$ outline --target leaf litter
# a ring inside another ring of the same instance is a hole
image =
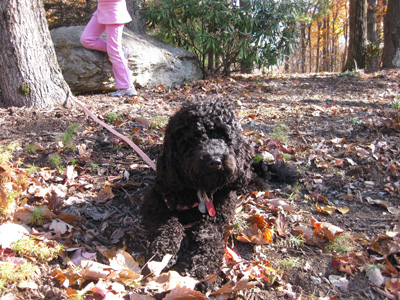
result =
[[[207,94],[225,97],[236,103],[244,132],[265,160],[283,159],[298,167],[301,173],[300,183],[290,186],[269,185],[265,191],[252,191],[240,194],[237,218],[228,232],[224,265],[221,270],[223,282],[219,288],[205,295],[194,290],[196,279],[163,269],[166,262],[145,262],[143,256],[147,243],[138,212],[141,199],[152,182],[154,173],[125,143],[88,118],[76,106],[70,111],[62,109],[40,112],[25,108],[0,108],[1,147],[18,142],[11,159],[0,162],[0,196],[3,222],[0,226],[0,265],[10,262],[17,267],[36,257],[21,258],[11,246],[24,234],[45,242],[48,247],[55,247],[54,241],[65,247],[57,258],[40,263],[41,275],[32,277],[35,287],[9,282],[1,292],[2,297],[28,297],[32,299],[57,299],[80,296],[86,299],[121,298],[138,299],[283,299],[309,299],[397,299],[400,287],[399,264],[400,241],[399,202],[400,188],[399,163],[399,111],[392,107],[392,101],[399,95],[398,70],[388,70],[379,74],[361,74],[360,78],[330,74],[300,75],[236,75],[229,78],[212,78],[192,83],[171,91],[160,87],[141,92],[139,97],[118,99],[99,94],[77,96],[92,112],[130,138],[154,160],[159,153],[166,121],[179,107],[184,98]],[[71,124],[79,124],[79,129],[73,139],[73,147],[66,147],[60,139]],[[144,277],[140,272],[145,263],[151,264],[154,273]],[[61,156],[61,163],[56,167],[49,162],[49,157],[54,154]],[[345,239],[352,246],[347,251],[339,244]],[[290,267],[281,264],[289,260],[301,262]],[[120,116],[114,120],[106,117],[111,112]]]

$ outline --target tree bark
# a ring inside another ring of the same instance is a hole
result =
[[[240,70],[242,73],[249,74],[252,72],[252,66],[247,65],[245,64],[241,64],[240,66]],[[250,5],[250,1],[248,0],[239,0],[239,6],[242,8],[247,6]]]
[[[305,23],[301,23],[300,26],[300,35],[301,61],[300,60],[301,66],[301,73],[305,73],[306,71],[306,35],[305,31],[306,29],[306,25]]]
[[[321,34],[320,36],[321,28],[321,21],[319,20],[317,20],[317,36],[316,53],[316,64],[315,71],[316,73],[320,72],[320,44]]]
[[[341,64],[343,70],[345,63],[346,59],[346,55],[348,51],[348,47],[349,31],[349,24],[348,20],[347,20],[344,25],[344,31],[343,35],[344,37],[344,44],[345,46],[343,54],[341,60]],[[346,7],[348,6],[346,5],[345,5]]]
[[[367,71],[376,71],[378,68],[379,50],[377,40],[376,32],[377,14],[376,16],[377,10],[377,0],[368,0],[367,19],[367,37],[368,43],[367,48],[366,67]]]
[[[140,4],[140,0],[126,0],[128,12],[131,14],[132,21],[126,24],[125,27],[136,33],[142,34],[146,34],[145,24],[139,13]]]
[[[367,26],[367,0],[350,0],[349,19],[349,30],[350,34],[348,52],[346,63],[343,71],[352,70],[358,68],[362,69],[365,68],[366,49],[367,31],[366,24]]]
[[[0,5],[0,42],[1,46],[0,57],[0,86],[3,102],[9,106],[24,106],[40,108],[46,108],[63,103],[67,100],[70,95],[70,89],[64,79],[58,64],[54,48],[47,25],[43,5],[41,0],[1,0]]]
[[[327,70],[328,50],[328,34],[327,34],[329,30],[328,25],[328,16],[325,16],[323,20],[322,21],[322,62],[322,69],[319,71],[323,71],[325,72],[329,70]]]
[[[338,59],[337,55],[338,51],[338,45],[337,41],[338,39],[338,35],[336,32],[336,27],[335,25],[337,21],[338,15],[338,10],[337,5],[333,5],[332,8],[332,29],[331,48],[330,72],[336,72],[337,70],[337,66],[336,68],[339,59]]]
[[[382,58],[382,66],[385,68],[400,68],[400,4],[400,0],[388,0],[387,10],[386,14],[384,18],[384,46]]]
[[[307,38],[309,50],[309,68],[309,73],[313,72],[312,71],[312,48],[311,35],[311,31],[312,23],[311,23],[307,25]]]

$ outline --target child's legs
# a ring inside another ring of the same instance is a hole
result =
[[[105,40],[104,40],[100,37],[107,27],[103,24],[98,23],[97,17],[96,14],[94,14],[82,33],[80,40],[83,46],[87,48],[106,52],[107,50],[107,44]]]
[[[107,42],[107,51],[110,59],[112,63],[115,80],[116,84],[116,88],[128,88],[132,86],[131,81],[130,74],[127,61],[124,56],[122,48],[122,35],[124,24],[106,24]]]

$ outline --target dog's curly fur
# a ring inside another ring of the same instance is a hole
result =
[[[227,225],[233,219],[236,207],[236,191],[246,186],[252,178],[251,164],[254,156],[253,148],[243,135],[233,106],[227,100],[212,98],[189,102],[170,119],[166,129],[162,152],[157,161],[157,168],[155,184],[145,198],[142,208],[143,220],[149,235],[150,244],[148,256],[160,261],[167,254],[173,255],[168,266],[201,279],[210,274],[215,274],[221,266],[225,248],[224,237]],[[202,213],[199,209],[198,191],[203,191],[213,198],[216,215],[211,217],[208,212]]]

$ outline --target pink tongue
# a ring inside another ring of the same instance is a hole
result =
[[[216,213],[213,203],[211,198],[207,197],[206,197],[205,201],[208,212],[211,217],[214,217]]]

